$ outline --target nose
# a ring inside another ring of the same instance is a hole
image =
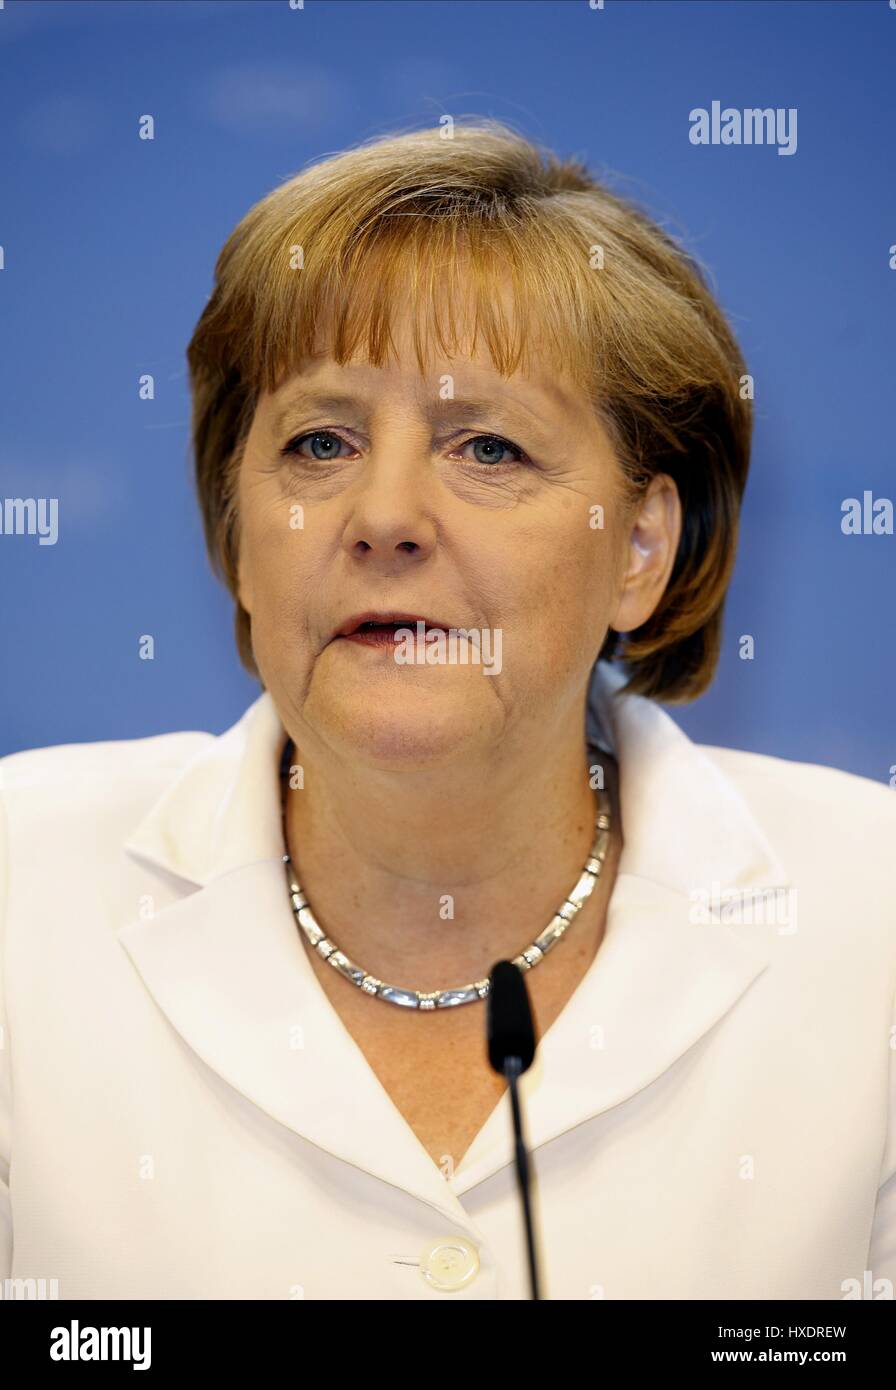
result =
[[[367,556],[383,562],[387,569],[408,555],[422,561],[435,548],[438,532],[436,509],[440,485],[433,469],[428,439],[413,441],[404,430],[401,438],[383,436],[370,450],[354,487],[346,494],[349,510],[343,537],[343,545],[353,557]]]

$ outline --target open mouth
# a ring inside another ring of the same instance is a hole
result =
[[[391,621],[367,621],[361,624],[355,631],[386,629],[393,631],[404,628],[409,628],[415,631],[419,622],[423,622],[424,629],[428,631],[432,630],[445,631],[439,625],[431,624],[424,620],[408,619]]]
[[[366,620],[349,632],[339,634],[341,638],[376,646],[394,645],[398,631],[406,633],[409,629],[416,638],[418,634],[418,623],[422,623],[425,632],[446,630],[420,619],[407,618],[398,620],[384,621]]]
[[[375,643],[394,641],[398,630],[410,631],[415,637],[433,630],[445,632],[449,629],[439,621],[430,620],[419,614],[411,614],[386,609],[361,611],[346,620],[343,626],[333,635],[337,638],[348,638]]]
[[[361,632],[385,630],[396,632],[399,628],[409,625],[403,621],[389,622],[375,622],[369,621],[361,624],[352,635]]]

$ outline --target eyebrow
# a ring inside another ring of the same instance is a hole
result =
[[[509,400],[487,401],[466,397],[455,397],[448,399],[435,398],[430,404],[426,413],[430,422],[452,423],[475,417],[485,420],[490,418],[503,428],[512,430],[516,425],[520,414],[536,430],[543,428],[546,422],[530,408],[517,401]],[[298,390],[276,413],[272,422],[274,431],[279,434],[301,411],[312,410],[326,413],[339,411],[349,407],[356,410],[361,403],[356,395],[350,393]]]
[[[337,411],[347,406],[353,406],[358,403],[350,393],[333,393],[327,394],[303,390],[294,393],[275,414],[272,422],[275,430],[279,431],[288,419],[302,410],[308,409],[319,410],[324,412]]]

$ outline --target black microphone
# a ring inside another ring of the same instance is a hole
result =
[[[523,974],[510,960],[496,962],[490,976],[490,988],[486,997],[488,1054],[491,1067],[508,1079],[512,1105],[517,1179],[522,1203],[527,1240],[531,1299],[540,1300],[537,1263],[529,1194],[529,1160],[524,1140],[517,1082],[518,1077],[529,1068],[535,1055],[536,1039],[530,1004]]]

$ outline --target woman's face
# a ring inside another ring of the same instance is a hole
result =
[[[638,513],[625,505],[620,466],[585,396],[556,374],[500,377],[486,354],[445,359],[423,375],[412,352],[410,319],[397,332],[398,358],[382,368],[318,356],[258,403],[239,471],[239,598],[251,616],[253,650],[262,679],[299,750],[318,739],[334,753],[383,769],[419,768],[451,759],[531,749],[579,710],[589,674],[609,625],[628,631],[649,617],[669,576],[678,532],[677,494],[660,480]],[[354,615],[370,611],[418,615],[431,623],[479,634],[442,643],[368,645],[336,635]],[[421,659],[402,663],[399,653]]]

